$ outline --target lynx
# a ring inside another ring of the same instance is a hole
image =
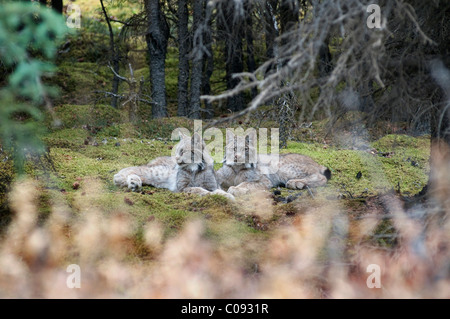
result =
[[[177,190],[176,185],[176,175],[177,165],[174,159],[168,155],[163,157],[159,157],[151,161],[145,165],[125,168],[121,170],[116,174],[114,176],[113,180],[115,185],[121,187],[127,187],[133,191],[140,191],[143,185],[148,185],[159,188],[165,188],[175,192]]]
[[[310,187],[324,186],[331,177],[331,173],[329,169],[317,163],[309,157],[304,155],[292,153],[279,155],[280,156],[260,154],[256,156],[256,133],[252,132],[245,137],[245,147],[239,147],[238,138],[233,132],[227,130],[227,142],[226,146],[227,150],[222,168],[217,171],[217,174],[221,187],[228,189],[228,193],[235,195],[245,194],[258,189],[265,189],[280,186],[292,189],[302,189],[307,186]],[[227,158],[229,154],[234,154],[234,158]]]
[[[199,134],[195,133],[192,138],[184,134],[180,133],[180,141],[176,147],[174,156],[159,157],[150,162],[146,165],[126,168],[118,172],[113,178],[115,185],[122,187],[127,187],[133,191],[139,191],[143,185],[148,185],[160,188],[166,188],[174,192],[182,192],[193,193],[201,195],[214,194],[218,194],[234,200],[234,197],[221,189],[217,181],[216,175],[213,166],[213,160],[209,154],[205,144]]]

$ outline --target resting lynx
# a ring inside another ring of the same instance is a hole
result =
[[[227,150],[226,154],[234,154],[234,158],[230,159],[225,155],[223,167],[218,170],[217,174],[220,184],[224,189],[228,188],[229,193],[235,195],[248,193],[256,189],[265,189],[278,186],[282,186],[292,189],[302,189],[307,186],[310,187],[316,187],[325,185],[331,176],[329,169],[317,163],[309,157],[301,154],[294,154],[266,155],[260,154],[256,156],[256,133],[247,135],[245,139],[245,147],[238,147],[238,137],[233,133],[227,130]],[[231,149],[234,153],[229,153]]]
[[[127,187],[133,191],[139,191],[143,185],[148,185],[160,188],[166,188],[174,192],[184,192],[193,193],[201,195],[214,194],[219,194],[227,197],[233,200],[233,196],[220,189],[213,166],[213,160],[209,154],[205,144],[199,134],[195,133],[192,138],[184,134],[180,133],[180,142],[176,145],[175,156],[158,157],[146,165],[126,168],[118,172],[114,177],[114,182],[116,186]]]
[[[176,174],[177,166],[175,160],[169,156],[159,157],[145,165],[125,168],[121,170],[116,174],[114,176],[113,180],[115,185],[121,187],[127,187],[133,191],[139,191],[143,185],[148,185],[160,188],[166,188],[172,191],[176,191]]]

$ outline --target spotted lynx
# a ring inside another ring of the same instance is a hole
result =
[[[148,185],[160,188],[166,188],[174,192],[184,192],[202,195],[213,194],[218,194],[233,199],[233,196],[220,189],[213,166],[213,160],[209,154],[205,144],[199,134],[195,133],[192,138],[184,134],[180,133],[180,142],[177,144],[174,156],[158,157],[146,165],[134,167],[130,167],[120,170],[113,178],[115,185],[122,187],[127,187],[133,191],[137,191],[141,189],[143,185]]]
[[[239,147],[238,137],[232,131],[227,131],[227,150],[222,168],[217,171],[219,182],[224,189],[228,189],[228,193],[235,195],[246,194],[258,189],[265,189],[280,186],[292,189],[302,189],[307,186],[310,187],[324,186],[331,177],[331,173],[329,169],[317,163],[309,157],[304,155],[291,153],[292,154],[269,155],[261,154],[257,155],[256,150],[256,132],[246,135],[244,147]],[[231,158],[226,158],[231,154],[235,155]]]

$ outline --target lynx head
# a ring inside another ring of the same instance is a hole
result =
[[[235,134],[232,130],[226,129],[226,150],[224,159],[224,163],[230,166],[236,166],[241,165],[247,168],[255,168],[257,159],[256,131],[253,128],[250,132],[241,135]]]
[[[196,133],[191,137],[180,132],[180,142],[177,144],[175,152],[175,160],[179,167],[192,171],[192,172],[204,169],[208,164],[212,164],[213,160],[209,154],[205,143],[200,135]]]

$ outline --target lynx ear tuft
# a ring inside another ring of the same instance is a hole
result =
[[[195,132],[193,136],[194,140],[199,141],[201,140],[201,137],[199,133]]]
[[[180,139],[181,140],[189,137],[188,135],[184,134],[182,130],[178,130]]]
[[[235,138],[235,134],[233,133],[234,132],[228,129],[226,129],[226,141],[227,143],[231,143],[234,139]]]
[[[257,137],[256,132],[255,130],[252,130],[247,134],[246,135],[245,141],[253,146],[256,141]]]

